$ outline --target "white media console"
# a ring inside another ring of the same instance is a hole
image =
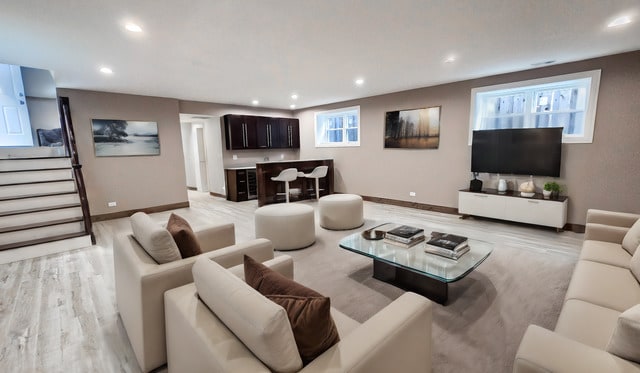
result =
[[[459,191],[458,212],[463,215],[473,215],[551,227],[562,230],[567,220],[568,197],[562,195],[557,199],[544,199],[542,194],[538,193],[529,198],[520,196],[519,192],[509,191],[501,193],[494,189],[485,189],[480,192],[472,192],[467,189]]]

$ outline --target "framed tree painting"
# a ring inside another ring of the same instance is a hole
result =
[[[438,149],[439,144],[440,113],[440,106],[427,108],[385,112],[385,125],[384,148]]]
[[[160,154],[160,149],[157,122],[104,119],[92,119],[92,125],[93,137],[96,156],[100,157],[117,156],[151,156]]]

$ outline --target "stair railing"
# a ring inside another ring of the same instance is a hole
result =
[[[95,236],[92,231],[92,225],[90,212],[82,170],[82,166],[79,161],[72,121],[70,113],[70,106],[68,97],[58,97],[59,113],[64,144],[71,161],[74,177],[80,200],[83,214],[84,227],[85,233],[91,236],[92,245],[96,243]]]

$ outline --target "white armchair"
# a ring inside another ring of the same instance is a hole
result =
[[[209,226],[194,230],[203,253],[199,255],[159,265],[143,248],[131,233],[117,235],[114,239],[114,262],[116,301],[118,311],[140,367],[145,373],[166,363],[165,321],[163,297],[165,291],[193,282],[191,267],[198,257],[206,256],[226,268],[242,264],[244,253],[262,262],[274,258],[272,243],[264,239],[258,239],[243,243],[235,244],[234,224],[213,224]]]
[[[248,285],[235,284],[231,277],[219,273],[216,266],[201,260],[193,267],[195,282],[165,292],[168,362],[168,372],[272,372],[267,363],[255,355],[264,354],[264,349],[277,349],[270,355],[287,363],[291,362],[290,352],[281,343],[287,332],[268,309],[277,305],[253,290],[242,289]],[[302,368],[300,372],[356,372],[377,373],[397,371],[427,373],[431,371],[432,319],[432,301],[408,291],[368,320],[361,324],[333,308],[331,313],[341,340]],[[289,270],[265,262],[267,266],[291,278],[293,274],[292,262],[288,262]],[[255,338],[244,344],[238,335],[243,335],[246,340],[249,329],[253,329]],[[221,305],[213,305],[222,293],[230,294]],[[242,266],[232,268],[231,272],[240,277],[243,273]],[[229,325],[221,320],[227,318],[229,314],[236,315]],[[213,313],[212,309],[223,309],[220,314]],[[204,282],[202,293],[197,291]],[[252,347],[260,350],[255,354]]]

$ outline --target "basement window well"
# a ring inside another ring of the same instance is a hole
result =
[[[563,143],[592,143],[601,69],[583,72],[525,81],[475,88],[471,90],[471,106],[469,140],[470,146],[473,131],[498,129],[563,127]]]
[[[317,112],[315,114],[315,141],[316,147],[343,147],[360,146],[360,106]]]

